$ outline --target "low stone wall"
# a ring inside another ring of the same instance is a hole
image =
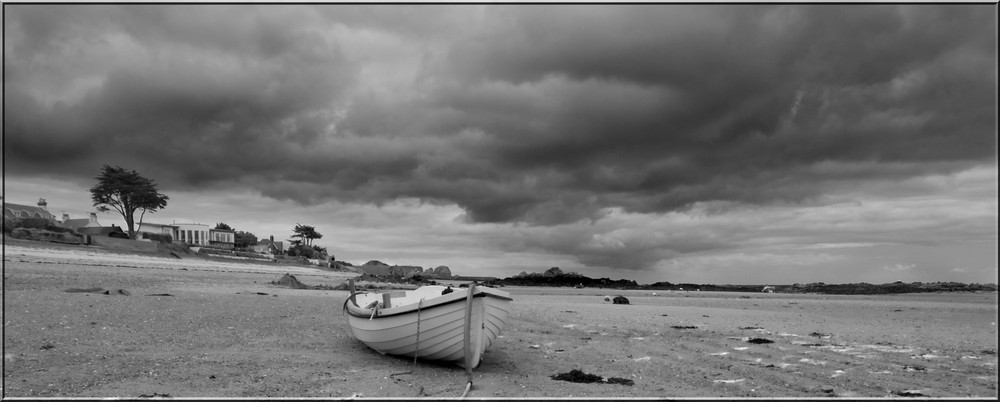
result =
[[[157,243],[155,242],[141,241],[99,236],[89,236],[90,238],[89,244],[113,249],[134,251],[151,252],[157,252]]]
[[[15,228],[11,233],[12,238],[37,241],[51,242],[69,244],[82,244],[84,240],[81,235],[70,233],[49,231],[49,230],[30,228]]]

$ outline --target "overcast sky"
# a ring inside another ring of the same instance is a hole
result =
[[[286,241],[296,223],[313,226],[324,236],[315,242],[342,260],[358,264],[374,259],[397,265],[449,266],[454,273],[503,277],[556,267],[590,276],[653,282],[780,284],[915,281],[997,282],[997,29],[996,4],[973,5],[287,5],[4,5],[4,201],[31,205],[46,197],[50,212],[84,218],[92,210],[89,191],[104,164],[126,167],[154,180],[170,199],[166,208],[144,218],[152,222],[226,223],[236,229]],[[122,217],[102,212],[99,222],[122,224]]]

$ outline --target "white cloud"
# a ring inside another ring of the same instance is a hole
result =
[[[883,266],[882,270],[883,269],[892,272],[902,272],[911,270],[916,267],[916,264],[897,264],[893,266]]]

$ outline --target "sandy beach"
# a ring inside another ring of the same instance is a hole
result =
[[[947,293],[856,296],[714,292],[661,292],[590,289],[506,287],[515,300],[509,323],[475,372],[468,398],[850,398],[943,397],[996,399],[997,393],[997,293]],[[341,309],[347,291],[289,289],[269,284],[288,272],[307,285],[339,285],[353,275],[304,267],[215,262],[192,257],[179,259],[111,253],[79,246],[58,246],[18,242],[4,245],[4,398],[292,397],[315,398],[455,398],[465,391],[466,375],[463,368],[378,354],[353,338]],[[560,382],[550,377],[575,369],[600,376],[633,379],[634,385]],[[630,305],[604,303],[604,295],[624,295]],[[65,291],[97,287],[110,291],[108,295]]]

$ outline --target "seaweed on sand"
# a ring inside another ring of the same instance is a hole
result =
[[[569,372],[551,376],[552,379],[556,380],[581,383],[587,383],[604,382],[609,384],[634,385],[634,381],[630,379],[615,377],[611,377],[606,379],[598,375],[585,373],[578,369],[574,369]]]

